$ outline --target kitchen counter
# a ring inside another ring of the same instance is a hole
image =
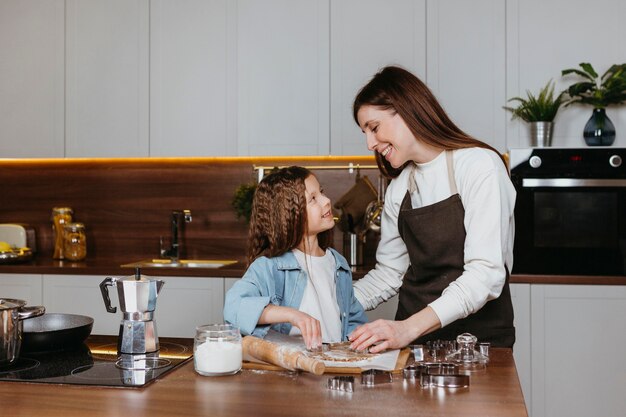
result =
[[[24,416],[58,417],[87,416],[210,416],[307,416],[336,415],[367,417],[391,415],[430,416],[482,416],[521,417],[527,415],[511,349],[495,349],[491,350],[491,360],[486,370],[470,374],[470,388],[457,389],[425,388],[404,382],[401,376],[394,376],[393,383],[371,387],[363,387],[356,378],[354,393],[327,390],[326,386],[329,375],[317,376],[306,373],[244,370],[234,376],[218,377],[204,377],[195,373],[191,361],[144,388],[106,388],[82,386],[41,384],[17,382],[0,382],[0,399],[4,415],[15,417]]]
[[[0,273],[21,274],[47,274],[82,275],[125,276],[133,274],[132,268],[122,268],[120,265],[140,260],[133,259],[89,258],[83,262],[77,262],[57,261],[36,256],[34,260],[25,263],[0,265]],[[510,283],[519,284],[552,284],[575,285],[626,285],[626,276],[586,276],[564,275],[543,275],[513,274],[510,279]],[[165,276],[239,278],[245,273],[245,263],[241,258],[225,256],[229,259],[239,259],[238,263],[215,269],[205,268],[175,268],[163,267],[142,269],[144,274],[152,276]],[[374,265],[365,265],[353,268],[353,277],[357,279],[362,278]]]

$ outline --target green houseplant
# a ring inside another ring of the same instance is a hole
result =
[[[567,95],[565,106],[576,103],[593,106],[593,111],[592,115],[585,125],[583,132],[584,139],[589,146],[608,146],[614,143],[615,137],[615,129],[613,124],[606,114],[605,108],[612,105],[618,105],[626,102],[626,64],[619,64],[613,65],[600,77],[590,63],[579,63],[581,69],[573,68],[562,70],[562,76],[577,75],[584,79],[569,86],[566,91]]]
[[[554,84],[551,79],[539,92],[536,96],[527,90],[527,98],[517,97],[511,98],[508,102],[518,102],[518,107],[509,107],[505,106],[504,108],[512,113],[512,119],[520,119],[530,124],[531,136],[531,141],[533,146],[550,146],[553,132],[553,126],[554,120],[563,102],[563,92],[555,96],[554,91]]]
[[[256,189],[257,183],[248,183],[246,184],[242,184],[238,186],[235,192],[231,201],[231,205],[235,211],[236,215],[238,219],[243,217],[248,224],[251,216],[253,197]]]

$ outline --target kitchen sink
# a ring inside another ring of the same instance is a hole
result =
[[[182,259],[175,261],[168,259],[162,259],[149,259],[121,265],[121,267],[130,267],[153,268],[201,268],[214,269],[219,268],[237,263],[237,260],[226,260],[204,259]]]

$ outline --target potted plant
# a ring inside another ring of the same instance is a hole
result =
[[[571,85],[566,91],[567,95],[565,106],[576,103],[594,106],[592,115],[584,127],[583,134],[586,143],[590,146],[611,146],[615,139],[615,127],[606,114],[606,107],[620,104],[626,101],[626,64],[613,65],[600,77],[591,64],[587,63],[579,63],[581,69],[572,68],[563,70],[562,75],[576,74],[584,79]]]
[[[512,113],[512,119],[520,119],[530,124],[532,146],[551,146],[553,130],[554,120],[563,102],[563,93],[558,94],[555,98],[554,91],[554,85],[551,79],[539,92],[537,97],[527,90],[527,98],[515,97],[507,101],[512,102],[519,102],[518,107],[503,107]]]
[[[246,184],[242,184],[238,186],[235,192],[231,201],[231,205],[235,212],[238,219],[243,217],[248,224],[251,217],[253,197],[256,189],[256,183],[248,183]]]

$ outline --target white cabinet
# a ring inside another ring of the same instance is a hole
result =
[[[94,318],[92,334],[117,335],[119,331],[119,325],[121,318],[121,313],[112,314],[107,312],[100,292],[99,285],[105,277],[101,276],[61,275],[43,275],[43,303],[49,313],[66,313],[84,315]],[[110,291],[110,296],[114,306],[118,306],[116,291]]]
[[[0,274],[0,298],[5,298],[20,299],[26,301],[29,306],[42,305],[43,301],[42,290],[42,276],[38,274]]]
[[[469,2],[462,0],[447,0],[443,1],[427,1],[427,82],[453,121],[465,132],[493,146],[503,153],[507,149],[505,135],[507,114],[502,108],[506,100],[506,27],[505,23],[506,3],[500,0],[477,0]]]
[[[213,323],[223,323],[224,287],[224,278],[158,277],[166,281],[158,298],[156,316],[159,335],[165,337],[194,337],[196,326]]]
[[[329,155],[329,2],[320,0],[238,0],[236,14],[237,36],[237,85],[238,155]]]
[[[194,337],[195,327],[202,324],[222,322],[224,279],[220,278],[158,277],[165,282],[158,297],[155,316],[159,337]],[[109,288],[112,305],[118,307],[117,313],[107,313],[100,291],[99,285],[105,277],[101,276],[56,275],[44,275],[43,286],[43,304],[49,312],[56,312],[86,315],[94,318],[93,334],[118,335],[122,314],[119,309],[119,302],[116,290]]]
[[[510,287],[512,302],[514,310],[514,324],[516,332],[516,341],[513,347],[513,352],[516,368],[522,389],[526,405],[527,410],[531,410],[531,345],[531,297],[530,284],[511,284]]]
[[[66,0],[66,94],[65,157],[134,157],[149,156],[149,0]]]
[[[566,0],[508,0],[506,4],[507,12],[507,98],[523,95],[527,89],[537,93],[551,78],[556,84],[555,92],[562,91],[579,77],[561,77],[561,70],[568,68],[578,68],[580,62],[590,62],[599,74],[603,74],[611,65],[624,62],[623,43],[617,40],[626,38],[626,25],[622,24],[626,12],[626,2],[615,0],[596,0],[590,9],[588,3]],[[582,131],[592,112],[592,106],[571,106],[560,111],[556,119],[553,141],[554,147],[585,147]],[[529,130],[527,124],[519,121],[508,121],[508,148],[530,147]],[[615,125],[617,136],[614,146],[626,146],[626,114],[621,107],[612,107],[606,112]]]
[[[354,121],[352,115],[352,103],[359,89],[382,67],[389,65],[400,65],[424,78],[426,73],[426,0],[392,0],[383,2],[377,1],[344,0],[331,2],[330,52],[331,56],[330,69],[330,111],[331,155],[355,155],[372,154],[367,149],[363,134]]]
[[[367,311],[366,312],[367,317],[370,322],[379,319],[394,320],[397,309],[398,303],[398,295],[396,295],[385,302],[378,305],[375,309]]]
[[[64,57],[64,26],[65,0],[32,1],[6,0],[0,2],[0,154],[2,158],[32,157],[64,157],[64,90],[65,86]]]
[[[626,356],[623,351],[626,344],[626,286],[533,285],[531,289],[532,309],[531,313],[532,329],[532,417],[560,416],[579,417],[595,416],[612,417],[624,416],[626,408],[626,397],[623,392],[626,385]]]
[[[236,1],[224,0],[174,2],[162,0],[152,0],[150,7],[150,156],[225,156],[237,154],[236,104],[236,25],[229,19],[234,13],[228,12],[229,8],[236,10]]]

